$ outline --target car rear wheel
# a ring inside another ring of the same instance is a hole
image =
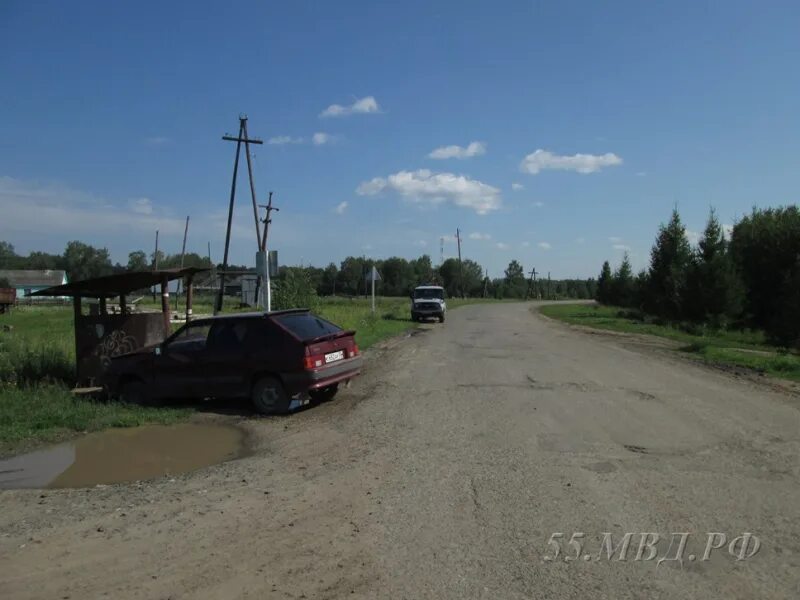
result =
[[[257,381],[253,387],[252,394],[252,401],[255,408],[259,413],[266,414],[284,414],[288,411],[291,400],[286,391],[281,381],[274,377],[263,377]]]
[[[148,406],[154,404],[152,397],[146,385],[141,380],[129,379],[122,384],[119,395],[120,402]]]
[[[317,403],[326,402],[332,400],[338,391],[338,384],[333,384],[333,385],[314,390],[308,390],[309,397],[312,402]]]

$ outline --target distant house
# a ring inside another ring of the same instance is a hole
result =
[[[47,288],[68,283],[68,279],[65,270],[0,270],[0,279],[7,279],[12,287],[16,290],[16,297],[18,301],[38,302],[44,300],[52,300],[52,298],[40,297],[25,298],[26,294]]]

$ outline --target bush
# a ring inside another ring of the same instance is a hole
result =
[[[75,379],[74,360],[72,354],[65,344],[52,343],[34,343],[21,341],[8,334],[3,334],[0,338],[0,384],[21,386],[44,382],[56,382],[73,383]]]
[[[305,269],[292,269],[286,268],[280,279],[273,283],[272,300],[272,310],[279,310],[295,308],[308,308],[314,310],[318,309],[319,299],[311,278]]]

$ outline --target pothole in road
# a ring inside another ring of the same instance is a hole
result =
[[[180,424],[171,426],[146,426],[127,429],[115,429],[89,434],[74,441],[0,461],[0,489],[23,488],[76,488],[136,481],[184,473],[244,456],[246,452],[244,431],[233,426],[205,424]]]
[[[629,451],[635,453],[644,454],[648,454],[649,452],[647,448],[635,445],[631,445],[625,444],[624,447]]]

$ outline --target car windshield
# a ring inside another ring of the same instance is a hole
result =
[[[276,321],[302,340],[308,340],[342,331],[341,328],[317,316],[310,313],[302,313],[298,314],[288,314],[275,317]]]
[[[444,293],[443,289],[439,288],[432,288],[428,289],[415,289],[414,294],[414,299],[444,299]]]

